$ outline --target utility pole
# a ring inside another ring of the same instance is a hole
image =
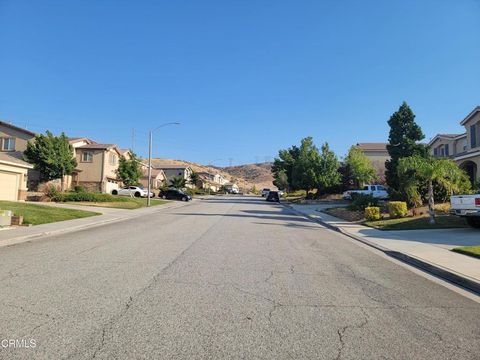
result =
[[[131,151],[134,152],[135,142],[135,128],[132,128],[132,132],[131,147]]]

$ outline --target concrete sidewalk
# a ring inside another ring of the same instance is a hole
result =
[[[147,208],[133,209],[125,209],[105,208],[101,207],[53,203],[40,203],[43,205],[89,211],[100,213],[100,215],[77,219],[63,221],[33,226],[22,226],[11,228],[0,230],[0,247],[6,246],[39,239],[45,236],[61,234],[85,229],[93,227],[130,219],[162,211],[167,209],[176,208],[188,205],[190,203],[178,202],[172,202],[162,205],[158,205]]]
[[[456,229],[384,231],[349,222],[320,212],[325,206],[332,207],[332,205],[288,205],[294,210],[322,224],[326,225],[351,237],[408,262],[412,262],[415,265],[433,273],[437,270],[436,274],[477,292],[480,292],[480,260],[450,251],[453,247],[480,245],[480,233],[474,228]]]

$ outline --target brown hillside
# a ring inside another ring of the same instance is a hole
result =
[[[273,184],[273,177],[271,173],[271,169],[272,163],[269,162],[265,163],[248,164],[236,166],[226,167],[222,168],[222,170],[234,176],[245,179],[249,183],[255,184],[258,189],[263,188],[275,188]]]
[[[237,183],[239,187],[243,188],[245,186],[250,189],[254,184],[257,189],[266,188],[273,188],[273,178],[271,174],[271,163],[249,164],[222,168],[218,167],[208,166],[192,162],[181,160],[177,160],[154,158],[151,163],[155,167],[162,165],[171,164],[186,165],[191,167],[194,171],[199,172],[206,171],[214,173],[220,173],[231,182]]]

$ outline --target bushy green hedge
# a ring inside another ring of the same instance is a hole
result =
[[[391,219],[392,218],[401,218],[406,217],[408,213],[407,204],[406,202],[398,201],[392,201],[388,203],[388,211]]]
[[[359,194],[358,194],[353,197],[353,201],[352,202],[349,206],[349,210],[354,211],[363,211],[368,207],[377,207],[380,200],[376,198],[371,195]]]
[[[58,202],[109,202],[128,201],[128,198],[122,197],[115,197],[109,194],[93,193],[81,191],[82,192],[66,192],[62,193],[60,192],[52,195],[51,200]]]
[[[366,207],[364,212],[365,216],[365,219],[368,221],[372,221],[379,220],[380,218],[380,208],[378,207]]]

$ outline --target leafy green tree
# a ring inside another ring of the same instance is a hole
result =
[[[118,178],[122,181],[125,186],[137,185],[140,179],[143,175],[143,173],[140,160],[136,154],[130,151],[130,158],[125,158],[124,156],[120,156],[118,169],[116,171]]]
[[[316,189],[319,184],[318,173],[320,161],[320,155],[317,147],[313,143],[312,137],[309,137],[302,139],[298,155],[293,164],[292,175],[292,179],[291,183],[294,189],[305,189],[308,195],[311,190]]]
[[[180,189],[185,188],[186,184],[186,179],[185,179],[182,177],[175,177],[171,179],[170,180],[170,185],[175,188],[178,189]]]
[[[189,180],[190,184],[191,184],[196,188],[198,182],[200,178],[198,173],[194,171],[192,171],[190,175]]]
[[[399,159],[414,156],[427,156],[427,151],[426,146],[417,142],[425,138],[420,126],[415,121],[415,116],[413,112],[406,102],[403,102],[397,111],[393,113],[388,122],[390,127],[389,138],[389,144],[386,146],[391,158],[385,162],[386,172],[386,181],[392,192],[392,197],[397,197],[401,198],[405,191],[406,180],[408,179],[408,174],[404,174],[405,177],[399,177],[398,172]]]
[[[334,187],[340,184],[341,180],[341,175],[338,170],[339,170],[339,164],[338,159],[334,152],[330,149],[328,143],[324,143],[322,146],[318,165],[316,169],[317,193],[318,194],[326,193],[327,192]]]
[[[73,155],[74,154],[72,145],[69,142],[67,137],[63,132],[58,136],[54,136],[51,132],[47,131],[45,135],[41,134],[35,136],[34,140],[27,143],[27,147],[24,153],[25,160],[33,164],[34,168],[40,172],[40,178],[44,181],[48,181],[56,179],[61,179],[61,188],[64,192],[64,175],[71,175],[77,166],[77,162]]]
[[[375,179],[376,172],[369,158],[365,155],[363,151],[356,146],[352,146],[349,151],[345,159],[345,166],[347,167],[346,171],[348,175],[349,179],[354,185],[358,187],[362,186],[371,182]]]
[[[272,167],[272,172],[274,179],[279,180],[285,180],[285,175],[287,182],[282,181],[288,185],[288,190],[297,190],[293,184],[293,176],[294,168],[295,164],[298,159],[300,153],[300,149],[296,146],[292,146],[291,148],[287,149],[280,150],[278,158],[275,158]]]
[[[434,195],[434,183],[437,183],[447,190],[452,195],[456,193],[465,191],[465,184],[469,183],[467,174],[459,168],[457,164],[451,160],[445,159],[437,159],[430,156],[426,157],[417,155],[399,159],[398,171],[399,176],[408,175],[415,175],[416,181],[407,182],[407,193],[415,197],[417,202],[420,195],[419,190],[419,184],[425,184],[428,188],[428,203],[430,218],[430,223],[435,223],[435,219],[434,206],[435,202]]]
[[[288,177],[286,171],[287,170],[281,170],[276,172],[273,183],[278,189],[286,189],[288,192],[289,186]]]

